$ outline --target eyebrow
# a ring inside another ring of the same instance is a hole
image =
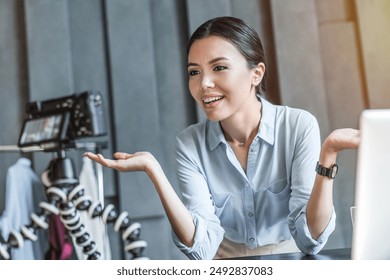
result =
[[[224,60],[229,60],[228,58],[224,57],[219,57],[215,58],[209,61],[208,64],[212,64],[219,61]],[[199,64],[191,62],[189,62],[187,67],[194,66],[199,66]]]

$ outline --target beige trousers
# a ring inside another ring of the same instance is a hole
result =
[[[245,244],[236,243],[224,238],[221,244],[218,249],[214,259],[233,258],[238,257],[253,256],[258,255],[277,254],[297,252],[300,252],[293,239],[279,242],[280,243],[262,246],[252,249],[248,248]]]

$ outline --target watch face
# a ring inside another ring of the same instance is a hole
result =
[[[335,178],[336,175],[338,170],[338,166],[336,164],[332,166],[331,173],[331,177],[332,179]]]

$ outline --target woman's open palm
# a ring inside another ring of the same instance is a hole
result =
[[[108,167],[122,172],[127,171],[146,171],[147,162],[155,158],[148,152],[137,152],[133,154],[126,153],[122,152],[117,152],[113,154],[114,159],[106,159],[103,155],[99,154],[95,154],[90,152],[83,154],[90,159],[95,161],[106,167]]]

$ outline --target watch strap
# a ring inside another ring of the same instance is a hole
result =
[[[336,175],[338,170],[338,166],[337,164],[333,164],[330,168],[328,168],[320,164],[320,163],[318,160],[315,171],[319,174],[319,175],[327,177],[331,179],[334,179]]]

